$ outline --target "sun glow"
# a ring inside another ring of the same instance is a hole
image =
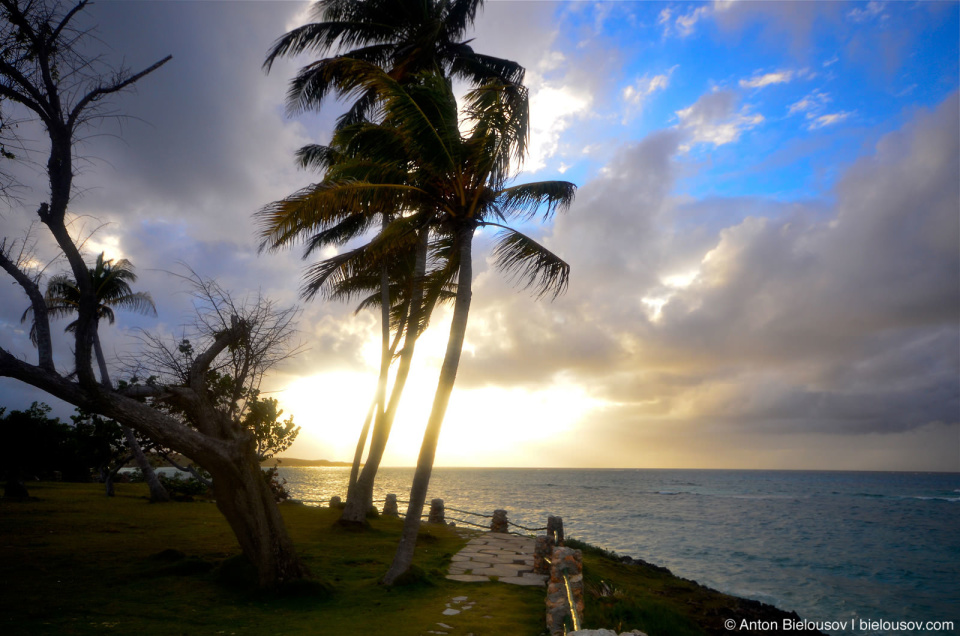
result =
[[[576,386],[560,383],[540,390],[492,387],[454,389],[445,418],[436,458],[436,465],[459,466],[547,466],[553,464],[540,452],[545,444],[573,434],[577,424],[603,403]],[[357,441],[374,389],[375,377],[371,374],[344,372],[320,374],[296,380],[277,395],[286,413],[293,414],[302,431],[294,447],[287,452],[289,456],[347,461],[352,459]],[[383,465],[406,466],[415,465],[435,392],[436,373],[420,367],[412,372],[393,426]]]

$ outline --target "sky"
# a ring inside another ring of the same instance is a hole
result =
[[[554,302],[530,296],[491,268],[490,235],[476,238],[473,300],[463,359],[437,451],[438,466],[509,466],[960,471],[960,5],[956,2],[556,2],[488,0],[472,33],[474,50],[521,62],[531,94],[532,147],[517,180],[572,180],[579,188],[574,206],[549,224],[524,227],[572,266],[570,288]],[[109,60],[138,70],[171,53],[173,60],[115,103],[126,118],[104,120],[84,136],[72,210],[78,236],[99,228],[85,245],[88,257],[130,258],[159,308],[157,318],[123,314],[101,334],[110,363],[137,353],[139,329],[176,338],[192,309],[181,281],[169,273],[185,263],[241,296],[258,291],[282,304],[295,304],[304,264],[297,250],[258,255],[253,213],[319,178],[294,166],[294,151],[306,143],[326,143],[341,106],[334,102],[313,113],[289,117],[283,105],[286,84],[308,57],[279,61],[268,75],[260,67],[272,40],[310,19],[309,4],[288,2],[106,2],[86,11]],[[303,303],[299,334],[305,350],[271,374],[263,385],[303,427],[289,457],[349,460],[374,388],[379,357],[377,316],[345,304]],[[448,333],[449,314],[437,317],[424,337],[383,464],[414,465]],[[0,217],[5,237],[18,234],[45,195],[38,165],[15,168],[23,187]],[[28,301],[14,284],[0,286],[0,345],[35,360],[19,318]],[[1,379],[0,404],[19,409],[34,400],[57,401],[12,380]],[[59,337],[56,353],[67,361],[71,343]]]

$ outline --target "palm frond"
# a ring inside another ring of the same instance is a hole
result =
[[[498,226],[502,229],[498,234],[498,239],[493,252],[495,266],[525,288],[532,288],[538,298],[550,293],[554,299],[568,287],[570,266],[564,261],[528,236],[509,228]]]
[[[303,254],[303,258],[307,258],[318,250],[328,246],[341,246],[366,232],[374,222],[374,218],[368,214],[352,214],[340,222],[315,234],[308,239]]]
[[[338,161],[343,157],[342,153],[338,150],[329,146],[317,144],[310,144],[300,148],[296,153],[297,161],[300,167],[305,169],[312,168],[323,171]]]
[[[525,68],[518,63],[511,60],[475,53],[472,48],[465,44],[459,44],[451,47],[451,60],[450,71],[452,76],[469,81],[471,84],[478,85],[495,78],[505,83],[516,84],[522,84],[525,76]]]
[[[562,181],[542,181],[517,185],[503,189],[497,198],[497,204],[502,213],[506,216],[519,218],[525,220],[533,218],[539,210],[543,210],[542,220],[546,221],[553,217],[558,211],[566,211],[573,202],[576,191],[576,185],[570,182]]]
[[[157,315],[156,308],[151,296],[148,292],[134,292],[115,299],[110,304],[115,307],[135,312],[144,315]]]
[[[405,196],[415,198],[424,194],[419,188],[400,184],[380,184],[360,182],[320,183],[305,188],[286,199],[269,204],[260,210],[255,216],[260,227],[260,250],[276,250],[337,224],[354,214],[365,213],[369,210],[390,210],[400,208]]]

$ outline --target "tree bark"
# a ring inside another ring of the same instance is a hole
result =
[[[390,586],[411,567],[412,561],[440,432],[445,414],[455,382],[464,341],[472,295],[472,241],[474,228],[471,224],[458,229],[457,235],[460,258],[457,292],[448,342],[433,404],[424,435],[412,485],[401,538],[393,562],[381,582]]]
[[[260,588],[271,589],[308,576],[309,572],[299,559],[287,531],[282,517],[257,460],[252,438],[239,441],[234,450],[235,461],[224,465],[212,465],[207,467],[213,476],[213,488],[217,506],[227,520],[240,544],[243,553],[257,569]]]
[[[128,448],[133,455],[144,476],[145,481],[149,489],[151,503],[165,503],[170,501],[170,495],[162,485],[156,472],[145,455],[137,440],[134,431],[130,428],[125,426],[121,426]]]
[[[134,431],[128,427],[121,424],[127,446],[135,459],[143,475],[149,490],[151,503],[166,503],[170,501],[170,495],[162,485],[156,472],[145,455],[137,440]],[[99,337],[98,330],[94,330],[93,339],[94,349],[100,372],[102,386],[108,390],[112,389],[112,385]],[[108,487],[108,496],[113,496],[110,494],[113,485],[112,480]]]
[[[341,520],[354,523],[363,522],[367,511],[372,503],[374,483],[386,446],[399,404],[409,373],[421,325],[423,286],[429,235],[429,231],[425,228],[421,232],[414,273],[414,282],[411,294],[411,304],[410,315],[406,327],[406,335],[389,401],[385,410],[381,407],[377,412],[379,416],[375,422],[366,461],[355,485],[353,499],[348,498]]]

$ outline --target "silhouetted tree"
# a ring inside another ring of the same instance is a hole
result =
[[[124,90],[169,61],[169,57],[137,73],[104,69],[73,23],[89,2],[83,0],[67,8],[55,2],[0,0],[0,98],[15,103],[43,125],[49,144],[46,166],[50,196],[38,205],[37,217],[47,227],[66,259],[78,289],[77,322],[73,340],[73,371],[62,375],[55,365],[47,307],[37,281],[23,269],[9,250],[0,250],[0,266],[19,284],[29,298],[37,328],[37,364],[32,364],[0,347],[0,376],[18,379],[88,411],[112,418],[199,462],[213,474],[218,507],[226,517],[248,559],[257,568],[261,587],[272,587],[306,576],[257,461],[253,435],[217,410],[207,397],[204,383],[211,366],[225,354],[243,350],[251,352],[272,339],[263,337],[269,323],[260,322],[256,314],[229,316],[203,342],[189,368],[183,369],[182,384],[134,387],[121,391],[98,383],[93,368],[93,351],[98,321],[98,299],[80,250],[67,228],[66,218],[73,188],[75,145],[84,126],[104,113],[108,98]],[[190,427],[136,399],[147,395],[178,401],[193,417],[197,428]]]

